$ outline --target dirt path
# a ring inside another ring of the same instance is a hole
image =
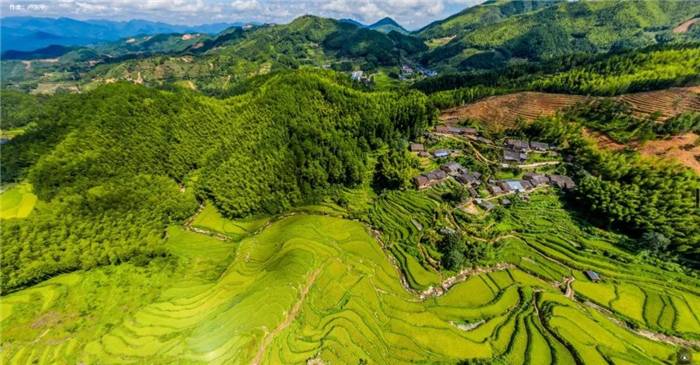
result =
[[[522,169],[535,168],[543,166],[556,165],[562,163],[559,161],[543,161],[545,162],[540,162],[528,164],[517,165],[517,167]]]
[[[183,227],[185,230],[205,235],[212,237],[219,240],[226,241],[230,239],[230,237],[215,231],[194,227],[191,225],[196,218],[204,209],[204,204],[200,204],[198,210],[189,218],[184,222]]]
[[[298,314],[311,287],[321,271],[321,268],[318,268],[310,275],[306,282],[305,286],[301,289],[300,296],[298,300],[287,314],[283,322],[280,323],[275,329],[268,333],[266,335],[261,343],[257,353],[251,364],[257,365],[261,364],[265,351],[275,337],[293,323]]]
[[[684,33],[688,32],[689,28],[693,25],[699,22],[700,22],[700,17],[696,17],[696,18],[691,19],[684,22],[679,25],[673,29],[673,33]]]
[[[565,296],[570,299],[574,301],[575,296],[572,284],[575,280],[575,278],[573,277],[568,277],[564,279],[565,291]]]
[[[431,298],[441,296],[448,292],[450,288],[459,283],[463,282],[472,276],[481,274],[507,270],[515,267],[514,265],[507,263],[500,263],[489,267],[478,267],[466,269],[463,270],[456,275],[445,279],[438,287],[431,287],[419,293],[419,297],[421,301]]]

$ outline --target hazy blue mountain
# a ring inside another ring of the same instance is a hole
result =
[[[187,33],[191,32],[215,34],[233,26],[241,26],[245,23],[219,23],[190,26],[186,25],[178,25],[142,20],[118,21],[100,20],[78,20],[67,18],[8,17],[1,19],[1,47],[3,52],[8,50],[31,51],[53,45],[69,46],[94,44],[113,41],[123,38],[138,35],[149,35],[167,33]]]

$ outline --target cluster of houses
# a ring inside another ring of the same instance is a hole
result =
[[[474,128],[457,127],[441,125],[434,128],[434,132],[438,134],[459,135],[463,135],[467,136],[470,135],[474,136],[478,134],[478,131]]]
[[[415,143],[411,143],[409,146],[409,151],[417,153],[421,157],[429,157],[430,155],[426,150],[425,146],[423,144]],[[452,151],[445,149],[439,149],[432,152],[432,156],[436,158],[445,158],[451,155]]]
[[[444,164],[437,170],[422,174],[414,178],[414,184],[419,189],[424,189],[436,183],[442,182],[449,177],[453,177],[457,181],[466,186],[470,189],[470,193],[474,196],[478,195],[474,189],[476,187],[481,184],[481,174],[478,172],[471,172],[458,163],[454,162],[449,162],[451,163]]]
[[[570,190],[576,187],[574,180],[569,177],[561,175],[549,175],[534,173],[525,173],[522,180],[510,180],[490,181],[486,188],[492,196],[497,196],[510,193],[524,193],[532,190],[538,187],[546,185],[554,186],[563,190]]]
[[[476,204],[487,210],[491,210],[494,206],[492,202],[477,198],[481,195],[475,189],[482,184],[482,173],[470,171],[458,163],[453,162],[441,165],[440,169],[425,173],[414,178],[414,183],[417,189],[424,189],[441,182],[450,177],[467,187],[470,195],[475,198]],[[569,177],[561,175],[549,175],[534,173],[526,173],[521,180],[512,179],[508,180],[489,180],[486,185],[487,190],[491,196],[496,197],[503,195],[514,193],[526,193],[542,186],[552,186],[564,190],[570,190],[576,187],[574,180]],[[505,205],[511,204],[509,200],[505,199],[501,202]]]
[[[400,80],[401,79],[403,80],[409,78],[415,74],[418,74],[427,77],[434,77],[438,75],[436,71],[428,69],[419,65],[414,67],[410,66],[411,65],[404,64],[401,68]]]
[[[538,152],[543,153],[551,150],[551,146],[545,143],[539,142],[530,142],[522,140],[512,139],[506,139],[504,144],[503,157],[503,161],[506,163],[524,163],[527,159],[529,152]]]

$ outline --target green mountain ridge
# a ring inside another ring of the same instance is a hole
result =
[[[425,63],[445,69],[486,68],[504,64],[513,59],[538,60],[549,59],[575,53],[616,51],[672,42],[689,38],[698,39],[696,34],[676,34],[671,31],[674,27],[700,13],[700,3],[693,1],[646,0],[642,1],[603,1],[549,2],[494,2],[475,7],[421,30],[418,35],[427,39],[452,36],[448,43],[436,47],[421,58]]]

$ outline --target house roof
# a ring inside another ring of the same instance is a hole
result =
[[[529,149],[530,147],[529,143],[526,141],[514,139],[506,139],[505,143],[507,146],[511,146],[518,149]]]
[[[417,143],[412,143],[409,145],[409,149],[412,151],[424,151],[424,147],[423,144]]]
[[[503,159],[506,161],[520,161],[521,159],[520,153],[516,151],[506,149],[504,152]]]
[[[561,175],[552,175],[549,177],[551,183],[563,189],[572,189],[576,187],[576,185],[574,181],[570,177]]]
[[[510,191],[524,192],[525,190],[520,181],[516,180],[508,180],[504,182]]]
[[[502,190],[499,186],[493,185],[489,185],[488,188],[491,193],[495,195],[503,192],[503,188]]]
[[[424,186],[428,184],[429,182],[429,178],[425,176],[421,175],[414,178],[414,183],[418,186]]]
[[[433,152],[433,155],[438,156],[448,156],[450,152],[448,150],[444,149],[440,149]]]
[[[584,273],[589,279],[593,281],[597,281],[601,280],[601,278],[597,272],[590,270],[586,270]]]
[[[494,209],[495,207],[496,206],[492,203],[488,201],[481,199],[477,199],[475,200],[477,204],[478,205],[488,211]]]
[[[538,149],[543,150],[549,149],[549,145],[547,143],[537,142],[532,141],[534,142],[530,142],[530,147],[534,149]]]

